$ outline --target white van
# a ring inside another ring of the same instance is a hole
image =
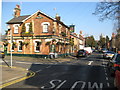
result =
[[[91,54],[93,52],[91,47],[84,47],[84,51],[85,50],[89,53],[87,54]]]

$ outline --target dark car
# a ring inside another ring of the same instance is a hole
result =
[[[79,50],[77,53],[77,57],[87,56],[88,54],[89,53],[85,50]]]
[[[113,59],[113,58],[115,54],[116,53],[112,51],[108,51],[103,54],[103,58],[109,59]]]
[[[120,67],[120,54],[115,54],[112,60],[109,61],[108,64],[107,64],[111,74],[113,77],[115,75],[115,71]]]
[[[4,52],[2,51],[0,51],[0,58],[4,58],[5,56]]]

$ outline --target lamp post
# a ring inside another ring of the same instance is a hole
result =
[[[12,42],[13,44],[12,40],[13,42],[12,37],[12,31],[9,25],[8,26],[8,30],[10,30],[10,42],[11,40],[10,45],[10,50],[11,62],[11,69],[12,67]]]

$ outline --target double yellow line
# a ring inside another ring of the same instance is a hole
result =
[[[11,81],[7,83],[0,85],[0,88],[3,88],[16,83],[24,80],[34,76],[35,74],[35,72],[29,70],[30,75],[28,76],[23,77],[19,79]],[[11,67],[13,68],[17,68],[18,70],[18,68],[22,70],[26,70],[26,69],[19,67]],[[0,65],[2,67],[6,67],[8,66]]]

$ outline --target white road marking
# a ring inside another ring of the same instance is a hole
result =
[[[64,80],[61,84],[57,86],[55,90],[59,89],[67,80]]]
[[[50,68],[52,66],[49,66],[45,68]]]
[[[107,73],[104,74],[107,76]]]
[[[108,80],[108,77],[106,77],[106,80]]]
[[[82,90],[84,87],[85,89],[86,82],[82,81],[76,81],[73,85],[70,90],[75,90],[73,89],[77,86],[76,85],[81,83],[82,85],[81,89],[80,90]]]
[[[33,63],[27,62],[15,62],[18,63],[27,64],[31,64]]]
[[[107,83],[107,86],[110,87],[110,85],[111,84]]]
[[[37,71],[35,72],[37,73],[42,71],[43,70],[39,70]]]
[[[94,61],[89,61],[88,65],[91,65],[93,62]]]
[[[90,81],[89,83],[88,81],[88,88],[96,88],[98,90],[98,88],[102,89],[103,87],[103,82],[102,84],[101,82],[99,87],[97,82],[92,83],[94,84],[92,86]]]

